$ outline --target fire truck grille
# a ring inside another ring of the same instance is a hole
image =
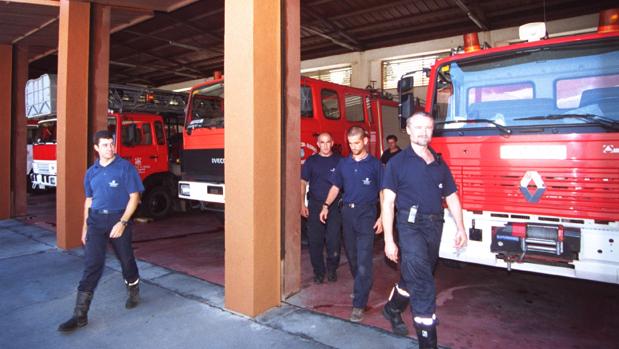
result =
[[[522,167],[478,167],[452,166],[452,171],[459,188],[464,207],[468,210],[506,212],[610,221],[619,221],[619,168],[580,168],[576,169],[556,168],[543,168],[536,171]]]

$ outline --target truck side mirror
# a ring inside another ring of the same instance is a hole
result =
[[[400,125],[403,130],[406,126],[406,120],[415,110],[415,100],[413,91],[414,83],[414,77],[411,75],[404,75],[398,82],[397,88],[399,97],[399,113]]]

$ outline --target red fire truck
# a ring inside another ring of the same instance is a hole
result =
[[[180,173],[179,161],[181,145],[182,119],[184,115],[185,95],[166,91],[119,85],[110,85],[108,129],[115,133],[117,154],[133,163],[142,178],[145,188],[140,207],[140,213],[157,219],[165,216],[179,204],[175,198],[175,193]],[[56,162],[56,118],[39,120],[38,140],[33,144],[33,168],[31,176],[32,186],[42,189],[56,186],[57,167]]]
[[[540,40],[481,50],[475,35],[465,35],[465,51],[437,61],[431,69],[425,109],[435,117],[435,133],[431,145],[449,165],[457,182],[470,242],[464,251],[453,250],[453,237],[456,229],[451,219],[447,218],[440,253],[440,257],[487,265],[619,284],[619,153],[619,9],[601,13],[602,22],[597,33]],[[399,83],[403,91],[412,85],[412,77],[406,76]],[[403,102],[411,97],[410,91],[402,97]]]
[[[349,87],[305,77],[301,77],[301,146],[300,153],[302,162],[308,157],[317,152],[316,138],[320,132],[326,131],[332,133],[335,151],[347,155],[349,151],[345,135],[348,128],[354,125],[363,126],[369,133],[369,151],[374,155],[380,157],[383,147],[385,127],[399,131],[397,103],[389,99],[378,91]],[[179,184],[178,192],[181,199],[194,200],[210,204],[211,208],[218,209],[224,202],[225,191],[224,180],[224,82],[222,76],[217,76],[212,80],[193,87],[190,92],[185,123],[183,158],[181,162],[182,166],[182,178]]]

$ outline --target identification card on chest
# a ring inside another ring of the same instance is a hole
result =
[[[411,223],[415,223],[416,215],[417,215],[418,207],[417,205],[413,205],[410,209],[408,217],[408,222]]]

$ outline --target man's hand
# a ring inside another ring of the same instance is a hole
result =
[[[382,219],[383,218],[379,217],[376,222],[374,226],[373,226],[376,235],[381,234],[383,231]]]
[[[460,249],[466,246],[468,240],[466,232],[462,230],[460,230],[456,232],[456,233],[454,241],[454,246],[456,249]]]
[[[114,239],[117,238],[121,237],[124,232],[125,226],[125,225],[120,222],[117,222],[113,227],[110,234],[110,238]]]
[[[391,242],[387,242],[386,241],[384,250],[387,257],[389,259],[394,262],[398,263],[398,248],[396,244],[392,241]]]
[[[323,224],[325,224],[328,216],[329,211],[327,206],[323,206],[319,216],[320,220]]]
[[[309,214],[309,212],[308,208],[304,203],[301,208],[301,216],[305,218],[308,218]]]
[[[82,244],[85,245],[86,243],[87,228],[86,224],[83,228],[81,239]]]

